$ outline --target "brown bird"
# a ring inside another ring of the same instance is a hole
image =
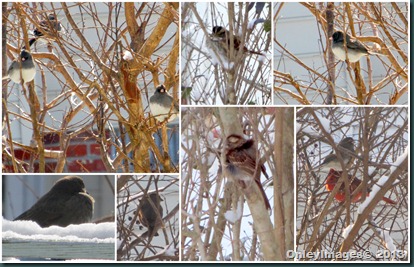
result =
[[[264,200],[266,208],[270,210],[271,208],[269,201],[266,195],[260,180],[261,172],[265,172],[265,168],[258,158],[257,149],[253,139],[246,139],[239,135],[233,134],[227,137],[224,143],[225,163],[224,165],[229,176],[244,189],[245,189],[252,185],[253,180],[256,183],[260,190]]]
[[[38,200],[31,208],[14,219],[14,221],[23,220],[34,221],[42,227],[48,227],[54,225],[65,227],[71,224],[78,224],[87,223],[91,221],[93,215],[94,199],[87,192],[83,180],[77,176],[66,176],[66,177],[59,179],[50,190],[50,191]]]
[[[162,224],[163,213],[163,209],[160,202],[163,201],[156,191],[151,193],[147,194],[141,199],[137,209],[138,215],[139,220],[142,225],[148,228],[148,236],[150,240],[154,236],[158,236],[157,230]]]
[[[226,68],[232,68],[230,62],[232,62],[234,57],[239,50],[242,49],[244,54],[250,53],[251,54],[263,55],[262,53],[250,50],[245,46],[241,47],[241,40],[239,36],[233,34],[233,48],[231,45],[230,32],[225,28],[221,26],[214,26],[210,35],[206,43],[208,49],[212,50],[213,56],[213,61],[218,63],[221,61],[217,59],[215,54],[217,54],[223,63]]]

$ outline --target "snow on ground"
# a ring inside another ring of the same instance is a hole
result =
[[[25,242],[30,241],[51,242],[77,242],[100,243],[115,243],[115,223],[105,223],[95,224],[91,223],[76,225],[70,225],[66,227],[53,226],[46,228],[42,228],[34,222],[30,221],[10,221],[3,219],[2,224],[2,241]]]

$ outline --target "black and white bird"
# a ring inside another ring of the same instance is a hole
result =
[[[22,50],[20,54],[20,58],[13,61],[10,66],[7,73],[7,76],[3,77],[2,80],[5,80],[9,78],[15,83],[20,83],[23,78],[23,83],[26,83],[31,81],[34,79],[36,72],[35,66],[33,60],[31,53],[26,50]]]
[[[58,180],[50,190],[49,192],[42,197],[29,209],[14,219],[14,221],[33,221],[43,228],[55,225],[65,227],[71,224],[78,224],[87,223],[91,221],[93,215],[94,201],[93,197],[87,193],[83,180],[77,176],[68,176]]]
[[[372,55],[380,55],[380,54],[370,51],[364,44],[357,40],[351,37],[347,34],[341,31],[336,31],[332,36],[332,51],[339,60],[344,61],[348,58],[349,62],[353,63],[359,61],[363,56]],[[344,47],[346,42],[346,48]]]
[[[163,84],[160,84],[156,89],[154,93],[150,98],[150,104],[149,102],[151,112],[154,117],[159,121],[164,122],[166,119],[169,122],[173,121],[177,116],[179,112],[179,108],[177,103],[175,103],[172,96],[168,94]]]
[[[29,44],[30,46],[38,40],[42,40],[47,41],[47,38],[44,38],[48,35],[53,35],[53,32],[60,32],[62,28],[61,25],[60,21],[57,20],[55,14],[51,13],[50,13],[47,18],[46,20],[42,20],[39,24],[40,28],[35,28],[33,32],[34,36],[34,38],[29,39]]]

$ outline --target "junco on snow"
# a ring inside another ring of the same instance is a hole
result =
[[[47,227],[54,225],[65,227],[71,224],[78,224],[87,223],[91,221],[93,215],[94,199],[87,192],[83,180],[77,176],[68,176],[58,180],[50,190],[50,191],[38,200],[31,208],[14,219],[14,221],[22,220],[27,221],[34,221],[42,227]]]
[[[139,220],[142,225],[148,228],[148,235],[150,238],[154,236],[158,236],[157,229],[162,225],[163,209],[159,201],[163,201],[156,191],[144,196],[142,199],[141,199],[137,209],[138,215]]]
[[[1,80],[5,80],[9,78],[14,82],[17,83],[21,83],[21,77],[23,77],[23,82],[26,83],[31,81],[34,79],[36,72],[35,67],[31,53],[26,50],[22,50],[20,54],[20,60],[17,59],[13,61],[8,70],[7,74],[8,75]]]
[[[345,61],[348,55],[348,60],[353,63],[359,61],[362,56],[370,55],[375,54],[379,54],[369,50],[364,44],[357,40],[353,38],[341,31],[336,31],[332,36],[332,50],[335,56],[342,61]],[[345,47],[345,40],[346,42],[346,50]],[[344,40],[345,35],[346,37]]]
[[[168,122],[170,122],[176,118],[178,114],[179,110],[178,104],[173,101],[173,96],[169,95],[165,88],[163,83],[156,88],[154,95],[150,97],[150,109],[152,114],[157,120],[162,122],[168,119]]]

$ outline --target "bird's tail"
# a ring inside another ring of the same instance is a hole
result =
[[[264,200],[265,204],[267,210],[271,210],[271,208],[270,203],[264,190],[262,185],[260,184],[260,185],[258,184],[258,186],[260,190]],[[260,181],[258,181],[256,180],[257,183],[260,183]]]
[[[29,46],[31,47],[33,43],[35,43],[37,39],[38,38],[31,38],[29,41]],[[22,50],[26,50],[26,47],[25,44],[22,48]]]

